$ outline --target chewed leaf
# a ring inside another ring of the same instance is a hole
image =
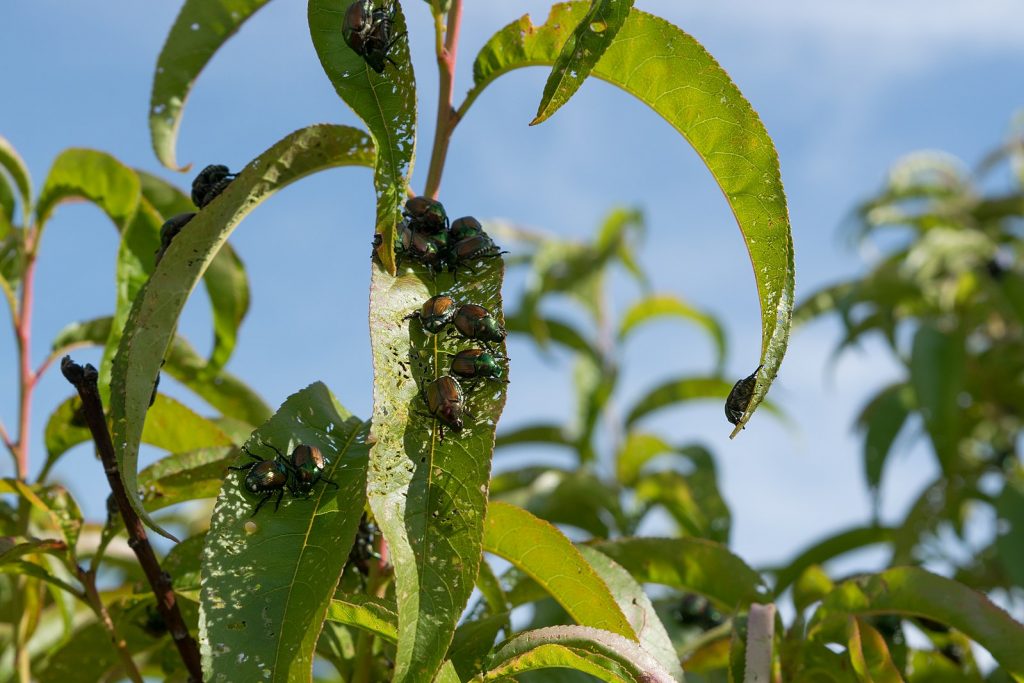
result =
[[[149,123],[153,149],[161,163],[168,168],[179,170],[176,159],[175,146],[183,109],[195,80],[217,50],[259,9],[269,0],[186,0],[166,39],[158,59],[151,97]]]
[[[283,681],[310,680],[315,645],[365,506],[368,424],[349,414],[320,382],[289,397],[274,416],[258,430],[246,445],[255,455],[272,460],[277,456],[269,444],[288,455],[298,444],[318,447],[327,461],[322,476],[334,482],[333,486],[322,479],[305,499],[284,491],[279,511],[272,503],[264,505],[254,517],[252,513],[263,494],[252,494],[242,485],[249,471],[232,472],[226,479],[214,510],[202,555],[201,634],[203,669],[208,680],[253,681]],[[254,461],[244,458],[239,465]]]
[[[367,136],[357,129],[332,125],[317,125],[296,131],[277,143],[248,165],[216,200],[197,214],[175,238],[134,302],[113,366],[110,410],[115,448],[121,475],[133,506],[144,521],[160,534],[169,535],[155,524],[139,501],[137,490],[138,449],[149,403],[161,364],[171,343],[178,319],[190,294],[232,231],[251,210],[279,189],[300,178],[323,169],[349,165],[367,166],[373,161],[373,153]]]
[[[590,9],[562,47],[546,83],[537,114],[531,125],[539,124],[548,118],[572,97],[589,75],[594,66],[598,62],[621,28],[633,5],[633,0],[592,0]]]
[[[308,16],[311,38],[325,72],[338,94],[366,124],[377,150],[374,184],[377,192],[376,232],[382,239],[376,253],[389,274],[396,273],[395,250],[400,207],[405,198],[414,160],[416,133],[416,87],[407,39],[402,37],[388,50],[392,62],[388,61],[383,73],[377,73],[345,43],[341,28],[350,0],[309,0]],[[404,36],[407,27],[399,1],[394,0],[391,6],[395,12],[392,27],[393,36]]]
[[[793,305],[794,275],[792,235],[777,153],[758,115],[728,75],[695,39],[661,18],[633,9],[591,74],[617,86],[646,103],[678,131],[695,148],[721,188],[733,212],[746,243],[758,289],[762,322],[760,367],[752,398],[731,435],[736,436],[764,398],[776,375],[787,346]],[[458,113],[462,116],[487,85],[502,74],[521,67],[554,64],[571,33],[591,8],[587,2],[555,4],[546,23],[536,27],[527,15],[499,31],[484,45],[474,64],[474,83]]]

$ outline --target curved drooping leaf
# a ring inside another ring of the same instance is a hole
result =
[[[944,331],[930,324],[922,324],[915,335],[910,362],[910,383],[914,390],[915,402],[922,416],[944,473],[949,474],[955,469],[961,429],[961,408],[958,400],[965,382],[966,364],[965,342],[961,334]]]
[[[828,630],[837,619],[844,623],[848,615],[903,614],[924,617],[955,628],[986,648],[1007,672],[1017,677],[1024,676],[1024,648],[1019,647],[1024,640],[1024,626],[1016,622],[1004,611],[982,594],[954,581],[914,567],[900,567],[841,583],[823,602],[809,624],[809,637]]]
[[[123,230],[135,212],[141,198],[140,183],[134,171],[108,154],[90,149],[71,148],[64,151],[55,159],[42,188],[35,208],[37,220],[40,226],[47,221],[58,204],[72,198],[83,198],[95,204],[109,216],[119,231]]]
[[[56,485],[28,484],[15,478],[2,478],[0,482],[0,493],[14,493],[29,503],[35,510],[43,515],[50,528],[62,532],[67,549],[72,553],[76,547],[83,523],[83,516],[76,501],[64,486]]]
[[[611,536],[613,530],[622,533],[631,528],[622,509],[620,497],[621,492],[616,484],[603,481],[589,467],[571,471],[548,467],[529,467],[503,473],[492,479],[490,500],[503,502],[520,507],[539,517],[552,523],[572,526],[598,537]]]
[[[541,424],[532,424],[499,433],[496,438],[495,448],[507,446],[530,443],[543,443],[570,447],[574,446],[574,441],[566,435],[563,426],[555,424]]]
[[[91,440],[91,433],[84,420],[84,416],[80,413],[82,404],[79,396],[75,395],[61,403],[48,419],[44,433],[44,442],[47,452],[47,459],[39,478],[44,481],[46,475],[61,456],[73,447],[77,445]]]
[[[59,578],[58,578],[41,566],[32,562],[24,560],[11,561],[0,564],[0,573],[12,574],[29,576],[47,583],[76,597],[81,595],[78,589]]]
[[[149,123],[152,144],[156,156],[164,166],[176,170],[187,170],[188,166],[179,169],[176,159],[175,146],[183,108],[196,78],[218,49],[259,9],[269,0],[186,0],[165,41],[158,59],[151,95]]]
[[[672,683],[676,680],[649,654],[636,643],[618,634],[586,626],[558,626],[533,630],[519,635],[504,644],[491,658],[487,671],[474,679],[470,683],[505,680],[521,672],[551,668],[568,668],[586,672],[599,679],[613,683]]]
[[[584,354],[596,362],[600,362],[601,354],[582,334],[571,325],[556,319],[546,318],[541,316],[527,317],[522,311],[505,319],[508,332],[530,334],[541,343],[549,339],[557,342],[569,349]],[[543,330],[543,335],[539,335],[534,325],[539,325]]]
[[[687,401],[712,399],[724,401],[728,396],[733,386],[731,382],[719,377],[695,377],[676,378],[666,381],[647,392],[629,410],[626,417],[626,426],[629,427],[642,418],[656,411]],[[771,402],[765,401],[764,406],[767,411],[776,416],[782,416],[781,411]]]
[[[673,317],[691,321],[700,326],[711,336],[716,348],[716,369],[722,371],[727,349],[724,331],[716,318],[694,307],[678,296],[671,294],[651,294],[635,302],[626,312],[620,321],[618,335],[621,341],[642,325],[660,318]]]
[[[383,74],[378,74],[344,42],[341,26],[346,10],[351,3],[347,0],[309,0],[308,16],[311,38],[325,72],[338,94],[365,123],[375,144],[377,152],[374,182],[377,194],[376,232],[383,238],[376,252],[387,273],[396,274],[395,246],[401,205],[405,199],[415,153],[416,113],[416,86],[407,38],[401,37],[388,52],[394,63],[388,62]],[[405,36],[406,22],[398,0],[391,4],[394,12],[392,36]]]
[[[635,490],[638,501],[652,505],[661,505],[687,535],[727,543],[731,524],[731,515],[718,489],[714,474],[699,470],[689,477],[673,471],[660,471],[643,475],[636,481]]]
[[[67,549],[67,545],[62,541],[56,539],[40,538],[21,536],[2,536],[0,540],[0,564],[6,564],[14,562],[27,555],[44,553],[63,554]]]
[[[617,479],[624,485],[633,485],[647,464],[651,461],[662,456],[668,456],[685,459],[695,469],[709,472],[717,480],[714,458],[708,449],[699,444],[688,444],[676,447],[671,445],[655,434],[633,430],[628,433],[615,458]]]
[[[573,369],[573,381],[575,389],[578,432],[576,436],[576,446],[580,462],[585,464],[595,461],[597,454],[594,445],[594,433],[614,390],[618,377],[618,368],[610,361],[595,362],[592,358],[585,356],[576,357]]]
[[[483,670],[487,657],[493,648],[499,633],[503,628],[509,633],[507,624],[510,616],[508,612],[500,612],[464,621],[456,630],[447,657],[458,675],[457,681],[467,680]]]
[[[223,243],[248,212],[279,189],[304,176],[326,168],[349,165],[368,165],[373,157],[366,134],[346,126],[318,125],[296,131],[276,144],[247,166],[216,201],[199,213],[173,241],[145,286],[136,298],[114,364],[110,409],[115,447],[121,475],[133,506],[146,523],[160,533],[168,535],[155,524],[141,505],[136,494],[138,448],[147,409],[162,361],[172,340],[177,321],[188,297]]]
[[[688,538],[646,538],[627,538],[595,542],[590,545],[610,557],[627,570],[639,583],[658,583],[689,592],[700,593],[729,612],[755,602],[766,602],[770,597],[760,575],[722,545],[702,539]]]
[[[624,569],[598,550],[587,546],[578,546],[579,551],[607,585],[617,603],[638,636],[638,642],[676,681],[683,682],[683,672],[675,649],[650,600],[639,583]]]
[[[210,447],[231,445],[231,440],[216,424],[199,415],[183,404],[165,395],[158,394],[149,412],[142,435],[142,441],[172,453],[180,453]]]
[[[374,372],[374,440],[369,478],[369,502],[394,559],[400,626],[394,680],[430,680],[440,667],[460,617],[473,589],[480,558],[495,426],[504,404],[507,384],[487,379],[462,380],[465,412],[463,430],[456,432],[430,417],[423,397],[434,378],[447,374],[453,353],[470,345],[448,329],[437,335],[425,333],[418,319],[405,320],[431,296],[445,291],[459,303],[481,304],[500,321],[502,308],[500,293],[504,267],[501,259],[484,259],[471,279],[463,276],[456,283],[450,274],[439,274],[434,278],[419,266],[394,278],[375,259],[371,279],[370,327]],[[497,354],[505,356],[504,343],[495,345]]]
[[[236,343],[238,330],[248,310],[250,299],[249,283],[243,263],[229,243],[225,242],[205,272],[203,280],[210,300],[214,326],[214,342],[210,357],[203,370],[204,375],[214,374],[224,367],[233,352]],[[138,170],[144,198],[152,204],[165,220],[177,215],[196,210],[190,198],[173,185],[156,176]]]
[[[330,603],[326,614],[326,619],[358,628],[381,637],[390,643],[396,643],[398,639],[398,615],[392,612],[383,606],[368,600],[358,602],[336,599],[332,599]]]
[[[776,597],[801,576],[806,569],[814,565],[819,565],[848,552],[872,545],[889,542],[894,536],[893,529],[885,527],[857,527],[839,532],[815,543],[797,555],[784,567],[774,572],[775,576],[774,593]]]
[[[32,196],[31,178],[26,164],[10,142],[0,134],[0,166],[13,180],[19,195],[22,211],[22,225],[29,225],[29,215],[32,205]],[[0,184],[7,185],[2,173],[0,173]],[[11,214],[7,213],[9,219]]]
[[[350,415],[320,382],[289,397],[275,415],[256,432],[247,445],[252,452],[269,459],[275,456],[268,443],[289,454],[300,443],[319,448],[328,462],[322,475],[336,482],[336,488],[321,480],[307,500],[288,494],[279,511],[269,502],[252,517],[257,500],[242,484],[246,472],[234,472],[226,479],[215,507],[203,552],[201,606],[201,645],[204,674],[211,680],[282,681],[309,680],[314,650],[326,613],[351,547],[365,503],[368,424]]]
[[[591,0],[591,7],[564,43],[547,80],[537,114],[530,125],[536,125],[547,119],[571,98],[589,75],[594,66],[598,62],[621,28],[633,5],[633,0]]]
[[[913,390],[906,383],[896,383],[877,393],[861,412],[857,419],[857,426],[865,431],[864,456],[865,474],[869,487],[876,492],[880,486],[884,465],[895,441],[910,414],[914,402]]]
[[[746,242],[758,288],[762,319],[761,367],[752,400],[731,435],[737,435],[766,394],[777,373],[787,345],[793,303],[794,273],[792,238],[777,153],[759,117],[723,69],[695,39],[660,18],[633,9],[591,74],[629,92],[651,107],[688,140],[707,165],[729,202]],[[457,113],[462,116],[487,85],[497,77],[519,67],[553,64],[574,27],[578,25],[590,7],[585,2],[555,4],[545,25],[534,26],[527,15],[501,30],[483,47],[474,64],[474,84]]]
[[[854,670],[863,680],[872,683],[903,683],[903,677],[893,661],[883,636],[865,620],[849,618],[849,633],[847,647]]]
[[[554,526],[517,507],[494,500],[488,507],[483,544],[483,549],[508,561],[533,579],[553,597],[579,624],[605,630],[635,640],[637,636],[605,583],[571,542]]]
[[[139,482],[147,508],[152,511],[185,501],[216,497],[227,473],[227,467],[237,459],[237,451],[230,447],[198,448],[197,449],[173,454],[157,461],[139,472]]]
[[[52,342],[49,357],[52,361],[60,358],[76,348],[87,346],[101,345],[108,338],[113,320],[109,315],[93,319],[71,323],[60,330]]]

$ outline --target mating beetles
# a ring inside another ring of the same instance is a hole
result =
[[[451,321],[459,333],[465,338],[488,342],[498,343],[505,339],[506,331],[487,309],[475,304],[465,304],[460,307]]]
[[[456,242],[472,237],[485,234],[481,223],[473,217],[469,216],[465,216],[457,219],[451,222],[449,234],[452,240]]]
[[[725,404],[725,414],[729,422],[735,425],[738,424],[746,410],[752,398],[756,382],[756,375],[763,366],[759,366],[751,375],[736,382],[728,395]]]
[[[408,315],[404,319],[418,318],[424,330],[434,334],[439,333],[455,316],[458,310],[456,302],[451,297],[444,295],[437,295],[429,299],[422,305],[421,309]]]
[[[207,205],[223,192],[233,179],[237,177],[237,173],[231,173],[227,166],[221,165],[208,165],[193,179],[191,196],[193,203],[200,209]]]
[[[289,477],[289,465],[280,453],[273,459],[267,460],[249,451],[247,447],[243,445],[242,450],[255,461],[241,466],[232,466],[228,469],[246,471],[244,486],[251,494],[265,494],[256,506],[251,516],[255,516],[264,504],[277,493],[277,499],[275,503],[275,511],[279,508]]]
[[[492,354],[477,348],[469,348],[458,352],[454,357],[451,366],[452,373],[466,379],[481,378],[490,378],[505,381],[503,378],[504,370]]]
[[[422,196],[417,196],[406,201],[402,214],[409,222],[410,227],[414,230],[423,232],[432,235],[446,231],[449,225],[449,220],[442,204],[436,200]]]
[[[290,466],[292,481],[288,484],[291,494],[298,497],[308,497],[316,483],[322,481],[337,488],[338,484],[323,476],[326,461],[320,449],[314,446],[304,445],[299,445],[292,452],[290,458]],[[274,450],[283,461],[289,462],[279,450],[271,444],[266,444]]]
[[[462,239],[454,243],[448,251],[446,260],[448,269],[454,271],[459,264],[486,258],[495,258],[506,252],[501,251],[487,234],[480,234]]]
[[[383,73],[387,62],[397,65],[388,55],[389,50],[402,35],[391,37],[395,8],[391,7],[390,11],[384,8],[374,8],[374,0],[357,0],[347,8],[342,26],[342,36],[351,49],[359,55],[378,73]]]
[[[408,257],[426,266],[431,273],[445,261],[448,253],[447,244],[448,246],[447,234],[443,232],[433,235],[429,235],[423,232],[411,228],[408,223],[403,222],[399,227],[400,235],[400,246],[399,253]]]
[[[448,375],[443,375],[429,384],[426,388],[424,397],[430,416],[439,420],[442,424],[440,435],[442,441],[444,435],[443,426],[447,426],[455,432],[461,431],[463,427],[463,393],[460,385],[455,379]]]

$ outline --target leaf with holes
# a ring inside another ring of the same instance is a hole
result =
[[[276,456],[269,443],[286,454],[302,443],[319,448],[328,462],[322,475],[336,485],[321,480],[307,500],[287,494],[279,510],[269,503],[252,516],[257,500],[242,486],[247,472],[234,472],[227,478],[217,500],[203,552],[201,604],[201,640],[204,675],[212,680],[288,681],[310,679],[315,645],[363,512],[365,500],[368,425],[345,411],[322,383],[316,383],[289,397],[274,416],[261,426],[246,445],[253,453],[271,460]]]
[[[229,235],[249,212],[279,189],[300,178],[323,169],[351,165],[366,166],[372,162],[373,155],[368,138],[360,131],[345,126],[316,125],[291,133],[247,166],[216,201],[191,220],[188,229],[178,234],[135,301],[114,362],[110,411],[115,448],[121,476],[133,506],[145,522],[160,534],[171,536],[152,521],[136,494],[138,450],[150,398],[164,357],[172,340],[178,319],[191,292]]]
[[[793,246],[788,212],[776,150],[757,114],[728,75],[695,39],[664,20],[633,8],[591,74],[621,88],[650,106],[690,143],[708,167],[729,202],[746,243],[758,288],[762,322],[760,366],[752,399],[731,436],[737,435],[764,397],[776,375],[787,346],[793,302],[794,278]],[[586,2],[555,4],[546,23],[536,27],[526,15],[498,32],[483,46],[474,63],[474,84],[457,113],[462,117],[487,85],[501,75],[521,67],[554,64],[575,27],[579,26],[591,6]]]
[[[431,297],[444,291],[458,303],[484,306],[498,321],[502,320],[501,286],[504,267],[501,259],[484,259],[470,278],[463,274],[457,283],[449,273],[433,278],[421,268],[400,268],[398,277],[390,276],[375,259],[371,280],[370,328],[374,370],[374,438],[369,479],[369,501],[394,558],[400,624],[395,681],[430,680],[441,665],[460,616],[473,589],[479,565],[495,426],[503,407],[507,384],[489,379],[461,380],[464,410],[462,431],[455,432],[430,416],[424,397],[437,377],[448,374],[452,353],[482,343],[463,340],[449,327],[436,335],[425,332],[418,318],[405,319]],[[504,343],[492,344],[498,355],[505,356]]]

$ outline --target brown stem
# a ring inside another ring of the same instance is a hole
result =
[[[94,573],[77,567],[77,577],[83,586],[85,591],[84,598],[107,632],[124,665],[126,675],[136,683],[143,683],[142,677],[135,664],[124,640],[118,634],[110,615],[99,594],[96,586]]]
[[[424,195],[435,199],[438,197],[440,184],[452,132],[458,120],[458,116],[452,104],[457,50],[462,14],[462,0],[453,0],[448,13],[448,23],[443,47],[440,43],[438,30],[437,51],[437,58],[439,70],[439,89],[437,119],[435,129],[435,135]]]
[[[98,372],[92,365],[80,366],[65,356],[61,363],[61,371],[78,392],[82,400],[83,413],[104,466],[104,471],[126,528],[129,539],[128,544],[135,554],[157,599],[157,608],[166,623],[184,664],[192,680],[197,683],[202,680],[201,661],[197,643],[190,635],[179,610],[169,574],[163,571],[149,541],[144,526],[130,503],[119,473],[114,450],[97,385]]]

